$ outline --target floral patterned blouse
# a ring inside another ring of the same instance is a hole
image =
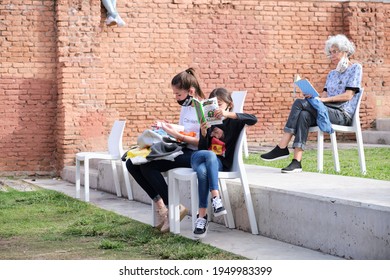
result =
[[[352,118],[356,109],[357,104],[358,100],[358,93],[361,94],[361,87],[362,75],[363,73],[361,64],[355,63],[348,67],[345,72],[341,73],[335,70],[333,70],[328,74],[324,89],[327,93],[328,97],[336,96],[343,93],[347,90],[354,90],[355,94],[353,98],[342,105],[342,109]]]

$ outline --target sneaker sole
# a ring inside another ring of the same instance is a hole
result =
[[[228,211],[224,210],[216,213],[214,213],[214,217],[218,217],[224,215],[228,214],[227,213],[227,212]]]
[[[296,169],[292,170],[281,170],[281,173],[298,173],[302,172],[302,169]]]
[[[285,155],[287,156],[283,156],[271,159],[267,159],[263,158],[260,156],[261,159],[265,161],[272,161],[284,159],[289,158],[290,155]]]
[[[208,228],[206,228],[206,231],[204,233],[200,234],[195,234],[193,233],[194,240],[195,239],[200,239],[204,238],[207,234]]]

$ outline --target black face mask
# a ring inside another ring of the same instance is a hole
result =
[[[188,96],[184,99],[180,101],[178,99],[177,103],[182,106],[190,106],[192,103],[193,97],[189,95],[186,95]]]

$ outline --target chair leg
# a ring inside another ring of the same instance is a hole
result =
[[[247,137],[245,133],[243,136],[243,146],[244,154],[245,158],[248,158],[249,156],[249,152],[248,148]]]
[[[356,137],[358,149],[359,159],[359,161],[361,169],[361,173],[364,175],[365,175],[367,171],[366,170],[365,155],[364,151],[362,135],[361,133],[360,126],[359,128],[356,132]]]
[[[157,219],[155,203],[152,199],[151,201],[152,211],[152,223],[153,227],[156,227],[157,225]]]
[[[224,215],[224,218],[226,227],[233,229],[235,228],[235,223],[232,212],[229,195],[228,194],[226,183],[224,179],[219,179],[221,194],[223,201],[224,206],[227,211],[227,215]]]
[[[324,144],[324,135],[322,131],[320,130],[318,130],[317,143],[317,168],[318,172],[323,172],[323,162]]]
[[[259,234],[256,218],[252,201],[248,180],[246,175],[245,170],[240,170],[241,178],[241,183],[243,187],[244,194],[246,206],[247,208],[248,216],[251,228],[252,234]]]
[[[85,192],[85,201],[88,202],[89,202],[89,159],[87,158],[85,158],[84,165],[84,180],[85,180],[84,184]]]
[[[179,234],[180,232],[180,221],[179,200],[179,196],[178,180],[168,173],[168,198],[169,202],[168,209],[170,232],[175,234]]]
[[[114,183],[116,191],[117,197],[122,197],[121,190],[119,182],[119,178],[116,166],[116,162],[112,160],[111,161],[112,173],[113,175]]]
[[[336,132],[335,132],[331,134],[330,134],[332,150],[333,157],[334,163],[334,167],[335,171],[339,173],[340,171],[340,167],[338,151],[337,143]]]
[[[80,162],[76,157],[76,198],[80,198]]]
[[[129,176],[129,172],[128,172],[126,167],[126,163],[122,161],[122,163],[121,161],[123,175],[125,183],[127,193],[128,197],[129,200],[133,200],[133,196],[132,189]]]
[[[192,233],[195,229],[195,225],[197,217],[197,214],[199,206],[198,189],[197,180],[197,176],[195,176],[195,179],[192,179],[191,186],[191,207],[192,225]]]

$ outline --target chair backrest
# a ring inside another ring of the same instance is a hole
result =
[[[116,120],[114,123],[109,136],[108,141],[108,149],[109,153],[113,156],[119,157],[122,156],[123,152],[122,139],[124,131],[126,121],[124,120]]]
[[[353,127],[360,126],[360,107],[364,91],[364,88],[361,88],[360,92],[357,94],[359,94],[358,99],[357,105],[355,111],[352,121],[352,125]]]
[[[246,126],[244,126],[240,133],[236,144],[235,149],[232,166],[231,170],[228,172],[239,172],[240,170],[240,165],[243,165],[243,154],[242,156],[243,150],[243,146],[244,136],[246,133]]]
[[[247,91],[233,91],[232,93],[232,97],[234,105],[233,112],[238,113],[242,113],[245,101],[246,95],[247,95]]]

